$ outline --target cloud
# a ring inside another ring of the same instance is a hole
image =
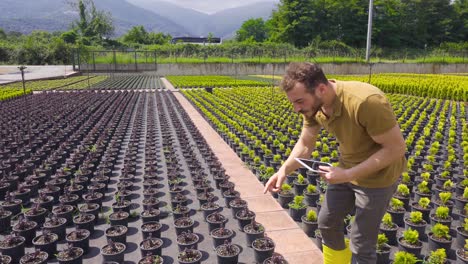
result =
[[[164,0],[168,2],[184,7],[189,8],[206,13],[214,13],[226,9],[242,6],[258,2],[267,1],[273,1],[277,2],[280,0]]]

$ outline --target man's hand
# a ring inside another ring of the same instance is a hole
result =
[[[319,169],[324,172],[319,175],[328,183],[333,184],[337,184],[349,182],[353,180],[353,178],[349,170],[337,167],[323,166],[319,166]]]
[[[277,193],[281,188],[281,186],[285,179],[285,175],[281,176],[280,175],[279,173],[275,173],[268,181],[265,185],[264,191],[264,195],[268,191]]]

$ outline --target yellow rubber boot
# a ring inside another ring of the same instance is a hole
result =
[[[332,249],[325,245],[321,245],[323,246],[323,252],[324,264],[348,264],[351,262],[352,254],[349,247],[349,240],[347,239],[345,240],[346,248],[342,250],[336,250]]]

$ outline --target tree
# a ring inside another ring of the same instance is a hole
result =
[[[263,19],[262,18],[252,19],[246,20],[242,25],[238,31],[236,33],[236,40],[241,42],[244,41],[251,39],[255,41],[256,42],[264,42],[267,38],[268,36],[267,27]]]
[[[142,25],[138,26],[135,26],[130,29],[122,38],[124,42],[128,43],[141,44],[148,44],[149,42],[149,35],[148,33]]]
[[[1,27],[0,30],[0,40],[6,40],[7,38],[7,36],[5,32]]]
[[[170,43],[171,39],[172,41],[172,37],[170,34],[166,34],[159,32],[160,33],[150,32],[148,36],[149,42],[149,44],[153,44],[162,45]]]
[[[90,42],[102,42],[103,38],[109,38],[114,33],[114,28],[112,18],[110,13],[102,11],[97,10],[94,4],[93,0],[78,0],[78,2],[71,2],[70,4],[74,9],[78,11],[79,17],[78,21],[73,22],[72,26],[78,35],[80,39],[83,44],[90,44]]]

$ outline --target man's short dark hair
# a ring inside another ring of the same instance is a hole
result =
[[[303,83],[305,86],[308,92],[313,92],[317,86],[321,83],[328,84],[328,80],[320,67],[316,64],[304,62],[293,62],[288,65],[286,74],[283,78],[280,85],[283,91],[287,92],[291,90],[297,83]]]

